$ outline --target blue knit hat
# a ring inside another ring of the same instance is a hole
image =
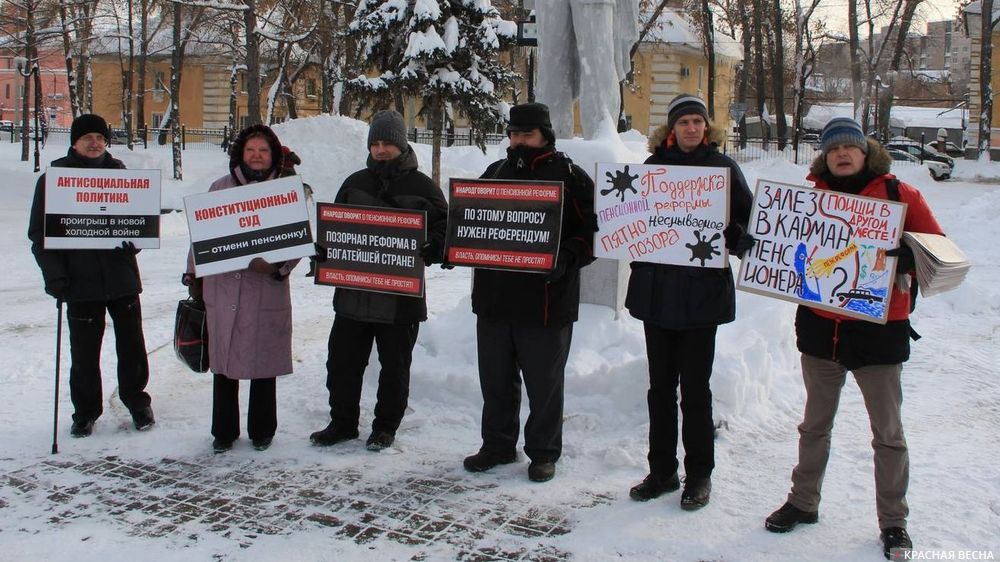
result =
[[[859,123],[853,119],[845,117],[838,117],[829,121],[824,128],[821,134],[820,143],[821,150],[824,155],[835,146],[841,145],[856,146],[867,155],[868,149],[867,139]]]

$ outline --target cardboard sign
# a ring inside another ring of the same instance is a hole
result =
[[[298,175],[184,197],[185,209],[191,240],[197,277],[244,269],[254,257],[260,257],[271,264],[308,256],[315,253],[309,222],[308,210],[301,180]]]
[[[44,244],[45,249],[112,249],[121,246],[123,241],[132,241],[137,248],[159,248],[160,212],[160,170],[130,170],[50,167],[46,170]]]
[[[599,230],[595,237],[595,255],[612,259],[717,268],[725,268],[729,263],[722,232],[728,224],[730,169],[723,167],[711,167],[628,164],[597,164],[595,204]]]
[[[420,256],[420,249],[426,239],[426,211],[321,203],[317,203],[317,223],[318,243],[326,249],[327,261],[319,265],[314,279],[317,284],[419,297],[424,295],[424,264]]]
[[[885,250],[898,247],[907,207],[904,203],[759,180],[751,213],[748,231],[758,241],[743,259],[737,281],[737,288],[856,318],[881,323],[886,323],[896,259],[885,255]]]
[[[447,259],[450,264],[504,270],[546,272],[553,269],[560,242],[563,189],[562,182],[498,180],[452,179],[450,184],[449,212],[447,242]]]

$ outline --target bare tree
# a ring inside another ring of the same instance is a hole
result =
[[[991,127],[991,120],[993,104],[992,79],[992,31],[996,21],[993,16],[993,0],[982,0],[981,9],[980,43],[981,47],[979,77],[981,108],[979,119],[978,142],[978,153],[980,159],[990,159]]]
[[[777,127],[776,131],[779,150],[783,150],[787,143],[787,128],[784,98],[784,65],[783,28],[782,13],[780,1],[774,1],[772,30],[774,45],[774,71],[772,75],[772,84]]]

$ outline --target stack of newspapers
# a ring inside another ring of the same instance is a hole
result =
[[[971,266],[970,262],[961,250],[950,239],[939,235],[913,232],[903,232],[902,240],[913,250],[916,267],[916,274],[921,294],[926,297],[954,289],[963,281]]]

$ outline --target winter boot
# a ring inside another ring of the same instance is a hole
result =
[[[366,442],[366,449],[373,452],[379,452],[391,446],[394,442],[394,433],[382,430],[373,430]]]
[[[315,432],[310,435],[310,439],[313,444],[317,446],[331,446],[341,442],[357,438],[359,434],[357,428],[349,429],[336,426],[332,420],[325,429]]]
[[[264,437],[266,438],[252,439],[251,441],[253,448],[258,451],[263,451],[269,448],[272,443],[273,437]]]
[[[901,560],[905,558],[905,553],[911,551],[913,547],[912,542],[905,528],[899,527],[891,527],[881,530],[881,539],[883,543],[883,553],[886,559],[893,560]]]
[[[516,453],[512,452],[509,454],[503,454],[480,450],[479,452],[464,459],[463,465],[466,470],[472,472],[482,472],[493,468],[499,465],[510,464],[516,461]]]
[[[783,506],[768,516],[765,522],[765,528],[769,531],[777,533],[783,533],[791,531],[799,524],[814,524],[818,522],[818,511],[811,512],[802,510],[787,502]]]
[[[529,464],[528,471],[529,479],[533,482],[545,482],[551,480],[555,474],[555,462],[545,461],[533,461]]]
[[[214,438],[212,445],[214,453],[219,454],[231,450],[233,446],[234,441],[226,439],[218,438]]]
[[[636,501],[647,501],[656,498],[665,493],[676,491],[680,488],[680,481],[676,472],[669,477],[665,478],[653,473],[648,474],[643,481],[631,488],[629,494],[631,498]]]
[[[150,429],[155,423],[153,412],[150,406],[144,406],[146,407],[139,408],[131,412],[134,426],[138,431],[144,431]]]
[[[89,436],[92,434],[95,422],[95,419],[86,419],[84,420],[74,421],[71,427],[71,437],[80,438]]]
[[[711,481],[710,477],[702,478],[686,477],[680,503],[682,509],[688,511],[695,511],[704,507],[709,503],[711,490]]]

